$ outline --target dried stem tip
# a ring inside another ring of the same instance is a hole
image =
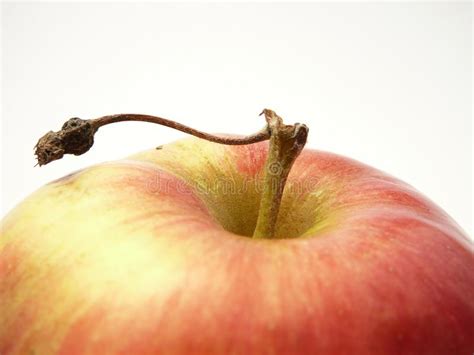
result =
[[[41,166],[62,158],[64,154],[69,154],[80,155],[88,151],[92,146],[94,142],[94,135],[98,128],[89,121],[78,118],[72,118],[65,122],[60,131],[56,132],[50,131],[40,138],[35,147],[35,155],[37,156],[38,164]]]

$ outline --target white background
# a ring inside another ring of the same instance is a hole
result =
[[[472,236],[472,130],[471,83],[472,11],[470,3],[394,3],[238,4],[59,4],[2,4],[2,194],[2,215],[37,188],[51,180],[83,167],[107,160],[114,160],[183,137],[182,133],[144,123],[121,123],[101,129],[92,150],[82,157],[70,156],[42,168],[34,167],[33,145],[46,131],[58,129],[70,117],[92,118],[106,114],[130,112],[154,114],[173,119],[204,131],[249,134],[264,126],[257,114],[265,107],[274,109],[290,123],[304,121],[310,128],[309,147],[336,152],[365,162],[412,184],[446,210]]]

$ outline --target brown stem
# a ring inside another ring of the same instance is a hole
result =
[[[154,123],[175,129],[206,140],[217,143],[228,145],[245,145],[260,142],[269,139],[270,133],[267,127],[254,134],[244,137],[231,137],[212,135],[192,128],[177,122],[156,116],[137,114],[119,114],[115,115],[104,116],[93,120],[91,120],[91,124],[98,129],[100,127],[108,124],[125,121],[141,121]]]
[[[110,115],[90,120],[83,120],[79,118],[72,118],[64,123],[61,130],[56,132],[51,131],[41,137],[35,147],[35,152],[38,161],[37,165],[45,165],[55,160],[61,159],[66,154],[81,155],[88,151],[92,146],[94,142],[94,135],[100,127],[113,123],[127,121],[141,121],[154,123],[172,128],[212,142],[229,145],[242,145],[251,144],[270,139],[270,132],[268,126],[254,134],[243,137],[233,137],[213,135],[197,130],[174,121],[156,116],[137,114],[118,114],[116,115]]]
[[[307,139],[309,129],[306,125],[297,123],[293,125],[284,125],[282,120],[275,112],[266,109],[262,112],[265,116],[271,133],[268,155],[266,162],[264,174],[263,192],[261,197],[258,217],[256,227],[254,231],[253,238],[275,238],[277,220],[286,181],[294,162],[303,149]]]
[[[72,118],[65,122],[60,131],[55,132],[51,131],[41,137],[35,147],[35,153],[40,166],[62,158],[66,154],[80,155],[88,151],[94,143],[94,136],[99,128],[108,124],[125,121],[143,121],[163,125],[212,142],[229,145],[243,145],[255,143],[270,139],[269,150],[265,168],[264,185],[256,228],[253,237],[258,238],[271,238],[275,237],[276,224],[285,184],[290,171],[293,164],[305,145],[308,133],[308,127],[297,123],[293,125],[284,125],[282,119],[273,111],[266,109],[262,111],[268,124],[265,128],[254,134],[244,137],[233,137],[212,135],[189,127],[171,120],[155,116],[138,114],[121,114],[105,116],[90,120],[83,120],[79,118]]]

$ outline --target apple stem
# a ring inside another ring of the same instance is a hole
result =
[[[126,121],[140,121],[154,123],[175,129],[194,136],[200,138],[213,142],[228,145],[244,145],[251,144],[267,140],[270,138],[270,133],[268,128],[266,127],[254,134],[243,137],[229,137],[209,134],[195,129],[174,121],[156,116],[140,114],[117,114],[115,115],[110,115],[91,120],[92,125],[98,128],[108,124]]]
[[[104,116],[99,118],[88,120],[73,117],[64,123],[61,130],[56,132],[50,131],[40,138],[35,147],[35,152],[38,161],[37,165],[41,166],[62,158],[66,154],[81,155],[88,151],[94,143],[94,136],[100,127],[113,123],[127,121],[141,121],[154,123],[172,128],[212,142],[228,145],[244,145],[269,140],[269,150],[264,173],[264,189],[262,194],[256,228],[253,235],[254,238],[274,238],[277,219],[285,184],[293,163],[302,150],[306,142],[308,131],[307,126],[297,123],[293,125],[285,125],[280,117],[273,110],[264,109],[261,114],[265,115],[267,126],[256,133],[245,137],[235,137],[212,135],[189,127],[174,121],[156,116],[137,114],[120,114]]]
[[[153,123],[169,127],[192,135],[212,142],[229,145],[246,145],[268,140],[271,134],[267,126],[256,133],[245,137],[235,137],[212,135],[192,128],[174,121],[156,116],[139,114],[115,114],[89,120],[84,120],[76,117],[70,119],[64,123],[61,130],[56,132],[50,131],[40,138],[38,142],[34,148],[39,166],[45,165],[55,160],[61,159],[66,154],[82,155],[87,152],[92,146],[94,142],[94,135],[100,127],[113,123],[127,121],[141,121]]]
[[[276,225],[284,188],[287,179],[294,162],[303,149],[306,142],[309,129],[306,125],[297,123],[293,125],[284,125],[282,119],[273,111],[266,109],[261,113],[264,114],[270,131],[269,149],[264,172],[264,179],[263,190],[260,202],[259,212],[256,227],[253,234],[253,238],[275,238]]]

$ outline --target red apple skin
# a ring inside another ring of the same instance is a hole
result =
[[[408,185],[375,169],[343,157],[319,151],[305,150],[297,160],[288,180],[277,230],[277,236],[298,238],[256,240],[236,234],[251,234],[258,210],[259,191],[255,184],[260,181],[266,155],[266,143],[240,147],[231,147],[190,139],[131,157],[127,160],[94,166],[48,184],[30,196],[3,220],[0,243],[0,354],[352,354],[472,354],[474,350],[474,259],[470,240],[443,211]],[[211,188],[216,181],[232,182],[225,191],[222,186]],[[245,181],[246,191],[229,191],[229,186],[242,187]]]

